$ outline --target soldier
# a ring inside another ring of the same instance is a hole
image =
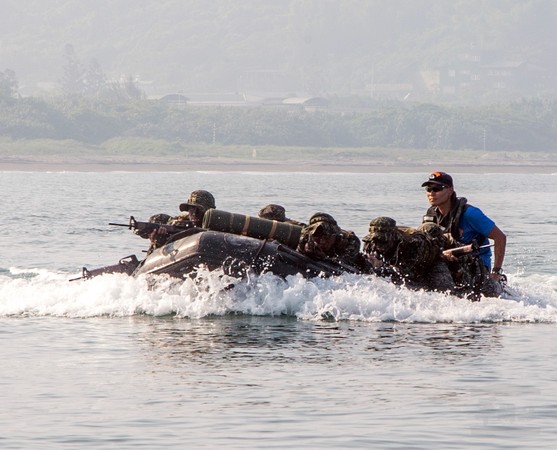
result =
[[[275,204],[268,204],[259,211],[258,217],[263,218],[270,220],[275,220],[279,222],[284,222],[289,223],[303,227],[307,225],[306,224],[286,217],[285,210],[283,206]]]
[[[422,231],[407,227],[397,227],[395,219],[387,217],[377,217],[370,222],[368,235],[363,238],[365,253],[368,257],[373,267],[373,272],[382,276],[390,276],[393,282],[400,284],[404,283],[413,288],[424,288],[429,290],[450,291],[454,288],[454,282],[446,264],[442,260],[442,248],[441,243],[431,239]]]
[[[424,222],[417,229],[423,232],[443,251],[441,257],[447,266],[455,284],[454,292],[459,295],[466,294],[470,289],[474,282],[470,268],[473,266],[472,254],[465,254],[457,259],[453,258],[450,259],[445,256],[447,254],[446,249],[456,248],[460,245],[449,233],[445,233],[442,227],[432,222]]]
[[[167,214],[163,213],[159,213],[149,217],[148,221],[149,223],[162,224],[168,224],[168,222],[171,218],[171,216]],[[134,229],[134,233],[139,236],[146,239],[149,238],[149,233],[144,231],[145,230]]]
[[[308,225],[303,228],[297,251],[315,259],[328,259],[360,269],[363,263],[364,258],[360,251],[360,240],[352,231],[342,230],[332,216],[326,213],[316,213],[310,219]]]
[[[186,228],[195,227],[201,227],[206,210],[216,207],[214,196],[210,192],[203,190],[196,190],[191,193],[187,201],[179,206],[181,212],[183,213],[174,217],[167,216],[166,224],[174,226]],[[149,236],[151,243],[150,251],[167,243],[170,236],[168,232],[165,228],[160,228],[152,232]],[[154,217],[164,215],[155,215]]]
[[[216,209],[215,197],[209,192],[205,190],[196,190],[191,193],[188,199],[185,203],[180,204],[180,209],[183,213],[169,220],[169,225],[183,225],[188,222],[190,222],[197,227],[201,227],[203,220],[203,216],[208,209]]]
[[[151,243],[146,255],[148,255],[155,249],[163,245],[166,241],[168,237],[168,234],[157,233],[157,230],[156,230],[148,234],[138,231],[134,231],[135,233],[143,238],[149,238]],[[159,213],[152,216],[147,221],[151,223],[162,224],[167,224],[171,218],[171,216],[163,213]]]

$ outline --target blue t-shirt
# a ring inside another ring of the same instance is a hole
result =
[[[496,224],[482,212],[479,208],[469,205],[468,205],[461,217],[459,223],[459,229],[461,233],[460,241],[464,244],[468,244],[482,236],[485,238],[482,243],[478,241],[479,246],[489,244],[489,239],[486,238],[491,232]],[[491,248],[487,247],[480,251],[480,257],[489,270],[491,267]]]

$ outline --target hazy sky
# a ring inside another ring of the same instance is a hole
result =
[[[490,50],[500,59],[539,58],[554,55],[557,39],[555,22],[557,2],[550,0],[268,0],[166,0],[158,1],[136,0],[0,0],[0,70],[10,69],[16,71],[22,93],[53,89],[61,80],[66,62],[64,50],[69,43],[85,68],[95,60],[110,79],[133,75],[147,92],[162,93],[173,91],[311,91],[316,94],[363,92],[371,82],[407,83],[417,70],[427,70],[449,63],[465,51]],[[557,58],[545,58],[553,63]]]

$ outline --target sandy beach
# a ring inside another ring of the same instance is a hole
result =
[[[423,161],[403,160],[376,160],[359,158],[338,160],[306,160],[302,159],[290,160],[250,160],[230,158],[192,158],[182,159],[162,157],[156,158],[74,158],[50,156],[35,157],[31,155],[25,158],[8,158],[0,156],[0,171],[51,172],[110,172],[115,171],[138,172],[178,172],[201,171],[236,172],[292,172],[357,173],[399,173],[428,172],[432,170],[442,170],[454,173],[557,173],[557,157],[553,161],[532,159],[526,160],[455,160],[451,158],[442,158]]]

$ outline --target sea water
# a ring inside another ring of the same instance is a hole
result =
[[[16,449],[103,448],[391,448],[442,449],[457,448],[552,448],[556,439],[557,399],[557,275],[556,270],[557,174],[456,173],[455,190],[494,219],[509,238],[504,268],[509,280],[509,293],[502,299],[484,299],[476,303],[441,294],[405,290],[378,278],[350,275],[328,279],[279,278],[268,274],[237,281],[218,273],[201,273],[202,280],[176,281],[162,277],[153,288],[147,280],[109,274],[86,281],[67,281],[80,276],[82,266],[93,268],[114,263],[131,253],[141,257],[148,243],[125,228],[108,226],[108,222],[126,223],[130,214],[142,221],[159,211],[174,215],[193,189],[208,189],[215,195],[218,209],[253,215],[268,202],[284,204],[288,216],[303,221],[316,211],[330,212],[343,227],[365,236],[370,219],[379,216],[392,216],[400,225],[417,226],[428,205],[421,184],[428,174],[256,173],[212,172],[154,173],[0,172],[3,226],[0,230],[0,391],[3,407],[0,413],[0,447]]]

